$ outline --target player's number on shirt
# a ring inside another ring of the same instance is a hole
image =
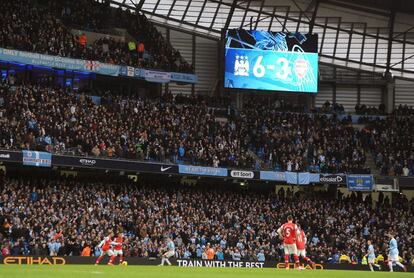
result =
[[[290,237],[291,233],[291,229],[290,228],[286,228],[288,229],[285,229],[285,235],[286,237]]]
[[[302,236],[303,235],[299,234],[298,233],[297,238],[299,242],[303,242]]]

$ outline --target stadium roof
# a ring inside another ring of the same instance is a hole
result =
[[[410,0],[341,0],[337,2],[339,2],[355,4],[373,8],[387,10],[389,11],[394,10],[397,12],[409,13],[413,13],[414,15],[414,1]]]
[[[148,18],[157,24],[215,39],[219,39],[222,35],[222,30],[230,28],[239,28],[294,32],[314,32],[319,34],[319,52],[322,62],[381,73],[388,69],[392,71],[394,75],[409,78],[414,78],[414,17],[410,13],[414,13],[414,1],[406,0],[255,0],[248,1],[215,0],[112,0],[113,5],[120,5],[126,8],[137,9],[144,13]],[[402,11],[406,14],[398,13]]]

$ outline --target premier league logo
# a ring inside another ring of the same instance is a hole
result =
[[[309,66],[308,61],[303,59],[300,59],[300,58],[295,61],[295,69],[296,75],[300,78],[301,78],[305,77],[307,72],[308,72]]]

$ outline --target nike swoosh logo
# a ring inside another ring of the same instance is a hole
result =
[[[165,169],[162,165],[161,168],[161,172],[163,172],[169,170],[171,167],[172,169],[172,166],[168,167],[165,167]]]

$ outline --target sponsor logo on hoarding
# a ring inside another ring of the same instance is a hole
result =
[[[285,263],[278,263],[276,266],[277,269],[284,269],[286,268]],[[306,266],[302,264],[300,267],[304,270],[312,270],[312,267],[308,265],[306,265]],[[324,269],[323,265],[319,264],[315,264],[315,269],[322,270]],[[294,263],[290,263],[289,266],[290,268],[294,268],[295,267]]]
[[[240,178],[253,179],[254,177],[254,173],[251,171],[245,171],[233,170],[230,172],[231,176],[232,177],[236,178]]]
[[[79,161],[82,165],[89,166],[94,166],[96,164],[96,160],[92,159],[80,159]]]
[[[160,168],[161,172],[163,172],[167,171],[172,168],[172,166],[167,167],[161,166],[161,170]]]
[[[0,158],[9,159],[11,157],[10,154],[0,154]]]
[[[21,256],[23,257],[17,256],[19,257],[8,256],[10,257],[4,257],[3,262],[5,264],[15,264],[20,265],[24,264],[31,265],[64,265],[66,264],[66,260],[64,258],[60,257],[32,257],[26,256],[28,257]]]
[[[23,165],[41,167],[51,167],[52,156],[51,153],[36,151],[31,151],[23,150]]]
[[[339,175],[321,175],[320,178],[320,182],[323,183],[345,183],[345,180],[343,176]]]
[[[178,259],[177,262],[179,267],[207,267],[238,268],[263,268],[265,263],[261,262],[255,262],[233,261],[225,261],[203,260],[182,260]]]
[[[182,174],[204,175],[209,176],[214,176],[227,177],[228,175],[228,170],[225,168],[205,167],[199,166],[183,165],[179,165],[179,173]]]

